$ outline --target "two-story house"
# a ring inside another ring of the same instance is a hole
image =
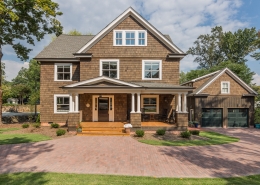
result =
[[[163,34],[159,31],[132,8],[129,8],[116,18],[95,36],[91,35],[74,36],[68,35],[61,35],[40,52],[35,58],[41,65],[41,83],[40,87],[41,115],[41,123],[48,123],[52,122],[61,123],[67,123],[71,126],[76,125],[79,121],[90,122],[124,122],[129,121],[133,126],[137,128],[142,126],[142,114],[150,115],[153,120],[157,117],[166,113],[174,112],[174,119],[177,127],[187,127],[188,119],[188,114],[186,110],[187,97],[187,93],[193,89],[192,87],[179,85],[179,77],[180,61],[186,54],[174,44],[169,36]]]

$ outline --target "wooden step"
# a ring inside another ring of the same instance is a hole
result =
[[[79,136],[96,136],[94,135],[99,136],[127,136],[131,135],[126,133],[120,132],[104,131],[84,131],[76,134]]]
[[[122,128],[116,127],[82,127],[82,131],[114,131],[123,132],[124,130],[124,128],[120,127]]]

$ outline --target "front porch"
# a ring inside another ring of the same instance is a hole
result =
[[[124,124],[128,123],[126,122],[81,122],[80,125],[82,128],[82,132],[77,133],[77,135],[110,135],[125,136],[129,136],[129,134],[127,133],[125,133]],[[161,122],[141,122],[141,125],[143,125],[139,128],[133,128],[132,127],[131,132],[133,132],[138,129],[140,129],[148,131],[155,131],[159,129],[172,130],[176,130],[177,128],[176,124],[172,124]]]

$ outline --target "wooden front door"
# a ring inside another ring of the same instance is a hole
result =
[[[109,120],[109,98],[107,97],[99,97],[98,100],[98,121],[104,122],[108,122]]]

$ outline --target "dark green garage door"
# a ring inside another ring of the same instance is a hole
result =
[[[203,108],[202,111],[202,125],[200,126],[205,127],[222,127],[222,109],[218,108]]]
[[[228,111],[228,127],[247,127],[248,125],[248,109],[234,108],[229,108]]]

